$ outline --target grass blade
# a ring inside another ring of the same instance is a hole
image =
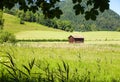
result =
[[[35,61],[35,57],[29,64],[30,69],[32,69],[34,65]]]
[[[22,65],[27,71],[30,76],[30,69],[24,65]]]

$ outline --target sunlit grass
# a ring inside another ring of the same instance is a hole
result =
[[[120,61],[120,45],[110,45],[112,44],[106,45],[97,45],[91,44],[93,45],[87,44],[88,45],[82,44],[68,44],[64,43],[62,44],[50,44],[53,46],[44,47],[46,46],[36,47],[35,46],[33,47],[24,45],[12,46],[4,45],[3,47],[1,44],[0,49],[2,51],[1,53],[0,52],[1,56],[6,55],[2,53],[3,52],[9,52],[14,59],[15,63],[17,63],[17,66],[24,71],[24,70],[22,67],[22,65],[28,65],[26,64],[34,58],[35,58],[37,65],[39,62],[43,62],[39,64],[44,67],[46,65],[43,63],[48,62],[50,65],[50,69],[54,68],[55,69],[56,69],[58,62],[61,66],[61,62],[64,60],[67,64],[68,63],[70,67],[70,73],[74,71],[75,68],[77,68],[79,73],[81,74],[85,74],[86,75],[86,70],[90,72],[92,74],[89,76],[93,77],[95,75],[97,81],[100,80],[107,81],[112,79],[109,79],[114,77],[116,79],[120,78],[120,73],[119,75],[120,67],[119,63]],[[35,66],[34,69],[33,68],[32,72],[38,71],[38,70]],[[2,58],[0,61],[6,61],[5,59],[1,57]],[[91,78],[91,80],[93,79],[95,78]]]
[[[32,40],[39,39],[37,40],[42,39],[40,40],[45,39],[62,39],[60,40],[64,39],[68,39],[66,38],[68,37],[70,33],[66,32],[62,32],[50,31],[23,31],[25,32],[20,32],[16,34],[16,38],[18,39],[22,39],[20,40],[25,39],[23,40],[28,39],[28,40],[31,39],[31,40],[34,39]]]
[[[86,32],[67,32],[59,30],[44,26],[39,24],[26,22],[24,23],[26,24],[22,25],[20,23],[20,19],[14,16],[7,14],[4,13],[5,24],[4,25],[4,30],[9,31],[7,32],[11,32],[15,34],[17,39],[20,40],[41,40],[45,39],[48,40],[50,39],[55,40],[53,39],[60,40],[68,40],[68,36],[71,35],[80,35],[84,37],[86,39],[84,40],[91,41],[117,41],[118,44],[120,40],[120,32],[110,31],[102,31]]]
[[[109,41],[110,39],[111,41],[114,40],[112,41],[116,40],[120,40],[120,32],[110,31],[94,31],[90,32],[83,32],[83,36],[86,37],[87,40],[99,40],[97,41],[102,40],[108,41],[107,40]]]
[[[64,32],[60,31],[62,32],[50,31],[25,31],[17,33],[16,34],[16,38],[20,40],[41,40],[46,39],[47,40],[52,39],[52,40],[56,39],[61,40],[68,40],[68,37],[71,35],[79,35],[84,37],[86,41],[120,41],[120,32],[105,31],[101,31],[91,32]]]
[[[35,23],[25,22],[26,23],[22,25],[21,23],[20,25],[20,19],[14,16],[7,14],[4,13],[3,17],[5,21],[4,24],[4,30],[8,31],[9,32],[15,33],[23,31],[37,30],[50,31],[59,31],[61,30],[57,30],[49,27],[49,28],[45,26]]]
[[[3,71],[5,75],[9,69],[9,65],[7,70],[5,69],[8,67],[3,66],[1,62],[6,63],[6,61],[8,66],[10,61],[11,59],[11,63],[14,66],[10,65],[13,67],[13,71],[11,73],[16,74],[16,77],[11,77],[14,78],[19,78],[19,80],[21,80],[19,72],[13,72],[16,67],[23,71],[23,72],[27,73],[29,69],[25,68],[30,66],[28,62],[29,62],[35,58],[35,64],[31,72],[34,73],[40,72],[47,69],[47,72],[44,71],[45,73],[41,76],[45,78],[45,81],[49,77],[51,76],[47,75],[48,71],[51,75],[53,70],[55,75],[56,74],[54,78],[60,78],[62,77],[62,73],[61,76],[60,75],[59,65],[60,65],[63,72],[63,75],[68,74],[63,69],[69,69],[70,74],[69,78],[73,80],[69,82],[81,81],[79,79],[83,80],[81,82],[86,82],[90,80],[92,82],[109,82],[120,81],[120,72],[119,74],[120,68],[120,64],[119,66],[120,60],[120,32],[105,31],[87,32],[66,32],[46,27],[47,26],[40,25],[35,23],[31,23],[25,22],[24,26],[20,24],[20,19],[14,16],[6,14],[4,14],[5,23],[4,26],[4,30],[15,34],[18,41],[19,40],[48,40],[48,42],[17,42],[17,43],[13,45],[8,43],[0,44],[0,81],[2,81],[1,79],[7,80],[9,78],[7,77],[2,78],[2,73]],[[54,42],[49,42],[49,40],[65,40],[67,41],[69,35],[80,35],[84,37],[85,38],[85,42],[81,44],[71,44],[67,42]],[[41,69],[37,68],[37,65],[40,65]],[[28,75],[27,79],[32,79],[30,75],[29,77]],[[46,66],[50,66],[50,68],[46,68]],[[63,66],[62,65],[62,61],[64,61]],[[36,75],[38,80],[39,76]],[[13,57],[13,63],[11,57]],[[10,60],[8,58],[6,57],[10,57]],[[79,73],[75,75],[74,76],[75,73]],[[6,71],[5,72],[2,70],[6,70]],[[76,80],[73,78],[76,77]],[[59,73],[59,77],[57,76]],[[8,72],[9,74],[10,75],[10,72]],[[65,78],[67,78],[66,75]],[[33,82],[32,80],[30,81]],[[8,81],[3,81],[6,82]]]

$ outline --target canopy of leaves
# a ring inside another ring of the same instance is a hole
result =
[[[57,2],[61,3],[59,2],[64,2],[65,0],[60,1],[62,0],[2,0],[0,3],[0,9],[4,10],[3,9],[4,7],[7,8],[11,9],[15,4],[19,4],[20,5],[20,9],[25,10],[23,11],[27,11],[29,9],[31,11],[36,12],[40,7],[42,11],[46,19],[47,18],[60,18],[60,17],[63,13],[59,6],[55,4],[59,3]],[[96,20],[96,16],[99,14],[98,11],[104,12],[107,9],[109,9],[109,0],[72,0],[73,6],[74,11],[75,9],[75,14],[77,15],[81,14],[85,14],[85,18],[86,20],[93,19],[91,20]],[[85,9],[88,7],[91,6],[91,8],[87,10]],[[84,5],[80,3],[83,3],[84,1]]]

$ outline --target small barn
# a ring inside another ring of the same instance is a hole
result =
[[[84,43],[84,37],[77,35],[71,35],[68,37],[69,43]]]

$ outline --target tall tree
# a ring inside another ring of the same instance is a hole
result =
[[[18,3],[20,5],[20,9],[24,9],[22,10],[27,11],[29,9],[31,11],[36,12],[40,7],[42,11],[45,16],[45,18],[52,18],[57,17],[55,18],[60,18],[60,17],[63,13],[62,11],[56,3],[63,1],[66,1],[64,0],[2,0],[0,3],[0,8],[2,11],[4,7],[7,8],[11,9],[14,5]],[[85,16],[86,20],[93,19],[91,20],[96,20],[96,16],[100,13],[98,11],[104,12],[104,10],[109,9],[109,0],[72,0],[72,1],[74,5],[73,6],[74,11],[75,9],[75,14],[77,15],[81,14],[85,14]],[[88,7],[91,6],[91,8],[87,10],[86,7]],[[84,5],[80,3],[83,3],[84,1]]]

